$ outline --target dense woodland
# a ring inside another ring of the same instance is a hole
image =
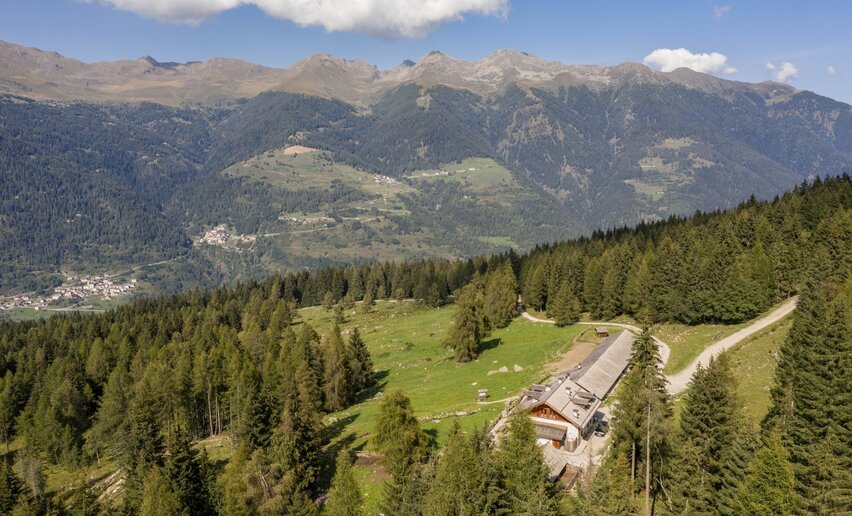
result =
[[[529,420],[517,417],[498,448],[482,432],[470,437],[455,431],[441,454],[420,428],[404,393],[385,393],[373,443],[391,476],[386,486],[385,514],[555,513],[601,507],[611,514],[634,513],[645,491],[657,511],[772,514],[848,506],[850,459],[850,303],[852,299],[852,181],[846,176],[806,184],[772,202],[748,201],[735,210],[671,220],[544,247],[522,256],[512,253],[463,261],[433,260],[322,268],[227,287],[139,301],[96,316],[62,315],[38,322],[0,323],[0,436],[6,444],[17,438],[25,446],[0,461],[0,512],[93,514],[103,509],[85,489],[59,500],[46,496],[43,469],[54,463],[84,469],[108,457],[124,469],[126,491],[117,509],[129,513],[312,514],[322,490],[318,473],[328,462],[322,416],[376,393],[373,368],[365,342],[356,331],[343,336],[336,327],[322,336],[298,319],[298,306],[371,306],[375,299],[414,298],[433,306],[456,300],[455,324],[447,342],[459,363],[475,359],[482,336],[512,320],[518,291],[528,306],[547,310],[563,325],[576,321],[581,310],[604,318],[626,313],[645,321],[742,321],[759,313],[775,301],[798,292],[802,296],[790,337],[782,349],[771,413],[756,434],[742,418],[725,356],[695,375],[679,420],[674,419],[652,339],[639,338],[623,388],[612,453],[595,478],[584,482],[579,496],[561,504],[546,478]],[[225,471],[217,474],[204,454],[191,448],[191,440],[227,432],[240,449]],[[358,496],[343,452],[327,505],[332,514],[350,514],[341,498]]]

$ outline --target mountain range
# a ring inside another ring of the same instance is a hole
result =
[[[366,260],[439,256],[456,257],[514,247],[523,248],[597,230],[733,206],[752,195],[767,199],[813,176],[843,174],[852,166],[852,106],[777,82],[754,84],[726,80],[682,68],[665,74],[633,62],[610,67],[549,62],[514,50],[502,50],[473,63],[435,52],[385,71],[364,61],[315,54],[284,70],[216,57],[205,62],[161,63],[152,58],[89,64],[52,53],[0,42],[0,289],[8,291],[43,287],[72,272],[103,271],[166,260],[181,264],[149,280],[159,288],[195,282],[210,284],[289,268]],[[206,238],[217,227],[231,237]]]

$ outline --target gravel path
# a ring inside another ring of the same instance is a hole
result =
[[[789,315],[794,311],[799,297],[795,295],[786,301],[772,312],[733,334],[718,341],[705,348],[688,366],[676,373],[667,376],[669,393],[677,395],[686,389],[693,374],[697,369],[699,365],[706,366],[709,362],[710,358],[720,353]],[[583,325],[618,327],[629,330],[637,334],[641,333],[641,329],[633,325],[600,321],[578,322]],[[670,354],[670,348],[667,344],[656,337],[651,336],[659,346],[662,364],[667,364]],[[518,309],[523,318],[535,323],[556,324],[553,320],[537,318],[526,312],[523,305],[519,304]]]
[[[772,312],[733,334],[720,340],[704,349],[698,357],[682,370],[666,377],[669,382],[668,390],[673,394],[678,394],[686,389],[693,374],[699,365],[706,366],[709,362],[710,358],[721,353],[734,345],[791,314],[795,310],[798,299],[797,295],[786,301]]]

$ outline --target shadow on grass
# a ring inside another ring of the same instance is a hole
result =
[[[384,370],[374,372],[374,384],[363,390],[356,395],[353,405],[356,404],[361,403],[377,395],[378,393],[383,391],[387,385],[387,381],[386,379],[389,375],[389,371]]]
[[[488,350],[496,348],[503,343],[500,338],[493,338],[486,341],[480,342],[479,353],[483,353]]]

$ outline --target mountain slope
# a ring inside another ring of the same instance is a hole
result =
[[[152,59],[88,64],[51,53],[0,43],[0,143],[3,147],[0,196],[3,212],[2,290],[32,284],[34,278],[68,269],[108,269],[112,265],[200,253],[228,275],[257,275],[270,270],[352,261],[420,256],[467,256],[515,246],[523,248],[600,229],[732,206],[752,195],[767,199],[811,177],[847,173],[852,163],[852,106],[777,83],[747,84],[680,69],[665,74],[634,63],[605,67],[547,62],[517,51],[504,50],[473,63],[436,52],[386,71],[365,62],[314,55],[287,69],[271,69],[233,60],[212,59],[203,63],[159,63]],[[199,245],[200,237],[221,224],[241,235],[277,234],[238,248],[216,249]],[[330,179],[344,168],[359,176],[395,181],[409,189],[387,198],[342,178]],[[307,162],[292,163],[278,153],[298,145],[320,150]],[[334,227],[286,228],[289,218],[317,220],[334,219]],[[269,177],[240,173],[264,160],[270,160]],[[371,201],[393,210],[375,216]],[[494,192],[476,191],[476,183],[493,185]],[[482,168],[469,179],[460,168]]]

